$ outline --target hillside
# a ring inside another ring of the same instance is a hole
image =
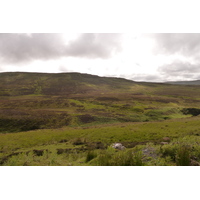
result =
[[[110,91],[114,89],[123,89],[127,90],[132,84],[133,86],[135,82],[124,79],[116,78],[109,78],[94,76],[94,75],[75,73],[60,73],[56,74],[40,73],[29,73],[17,72],[13,73],[12,72],[8,73],[0,73],[0,91],[1,89],[0,96],[10,96],[29,95],[33,94],[42,95],[62,95],[77,94],[81,94],[93,92],[98,91]]]
[[[191,107],[200,108],[200,86],[185,86],[151,83],[141,83],[119,78],[112,78],[100,77],[88,74],[72,73],[51,74],[39,73],[0,73],[0,132],[12,132],[45,128],[56,128],[66,126],[78,126],[90,123],[134,122],[150,121],[184,117],[188,114],[186,111],[182,112],[183,108]]]
[[[12,73],[0,73],[0,165],[196,165],[200,165],[200,150],[198,145],[200,132],[199,118],[200,110],[200,85],[184,85],[157,83],[137,82],[119,78],[114,78],[100,77],[88,74],[72,73],[51,74],[41,73],[28,73],[14,72]],[[121,142],[127,149],[122,152],[113,150],[110,145],[115,142]],[[162,146],[163,138],[170,138],[170,143]],[[190,156],[190,149],[195,149]],[[189,160],[189,156],[193,160],[194,164]],[[183,160],[186,156],[187,160]]]

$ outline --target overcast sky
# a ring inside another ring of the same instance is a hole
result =
[[[120,77],[138,81],[148,81],[155,82],[172,81],[195,80],[200,79],[200,34],[179,33],[177,34],[172,33],[160,34],[131,34],[105,33],[57,34],[53,33],[29,34],[12,34],[0,33],[0,72],[16,71],[35,72],[48,72],[52,73],[71,72],[76,72],[87,73],[102,76]]]

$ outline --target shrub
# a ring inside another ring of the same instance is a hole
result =
[[[194,108],[185,108],[181,110],[183,114],[187,115],[190,114],[194,116],[196,116],[200,115],[200,109]]]
[[[160,151],[162,155],[162,157],[166,157],[170,156],[170,157],[174,162],[176,159],[176,152],[178,147],[176,146],[178,145],[174,145],[168,144],[170,145],[165,145],[161,147]]]

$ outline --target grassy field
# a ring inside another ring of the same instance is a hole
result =
[[[196,85],[178,85],[155,83],[142,83],[116,78],[108,78],[76,73],[58,74],[12,73],[0,73],[0,165],[11,166],[17,165],[46,166],[52,165],[71,166],[83,165],[116,166],[134,165],[149,166],[160,166],[167,165],[171,166],[180,165],[200,165],[200,116],[200,86]],[[118,150],[111,147],[112,143],[121,142],[126,148],[123,150]]]

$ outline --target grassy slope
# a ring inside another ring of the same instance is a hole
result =
[[[200,133],[199,117],[194,117],[190,118],[175,120],[171,120],[160,122],[132,123],[124,123],[108,125],[100,125],[92,127],[88,127],[84,129],[80,128],[71,128],[67,127],[62,129],[40,130],[27,132],[4,134],[0,135],[0,139],[1,155],[4,159],[7,155],[11,159],[4,163],[6,165],[22,165],[25,163],[29,165],[92,165],[92,163],[84,163],[88,151],[97,151],[101,152],[107,150],[98,150],[96,144],[101,143],[106,148],[114,142],[121,142],[128,148],[133,148],[140,146],[144,149],[150,146],[160,150],[161,147],[160,143],[163,137],[170,137],[171,141],[171,144],[167,145],[170,150],[174,148],[175,144],[180,143],[200,146],[200,139],[199,137]],[[40,157],[33,155],[34,150],[46,150],[47,153]],[[14,155],[19,152],[21,153],[15,157]],[[158,162],[157,160],[157,165],[163,165]],[[158,156],[162,156],[160,151]],[[74,142],[79,141],[78,145]],[[61,154],[57,153],[61,150]],[[167,163],[163,161],[165,166]],[[68,153],[64,151],[69,150]],[[170,155],[170,152],[166,152]],[[78,158],[77,152],[79,156]]]
[[[199,117],[191,117],[182,113],[180,109],[189,107],[200,108],[200,86],[172,85],[167,84],[141,83],[131,81],[123,79],[111,78],[106,78],[77,73],[57,74],[13,73],[0,73],[0,132],[10,134],[0,134],[0,150],[1,164],[8,165],[98,165],[102,156],[97,156],[98,163],[88,162],[84,161],[90,151],[97,151],[98,155],[102,151],[110,155],[108,150],[102,150],[114,142],[122,142],[127,148],[134,148],[141,144],[145,149],[149,142],[153,142],[156,149],[160,148],[159,142],[161,142],[163,137],[169,136],[174,141],[185,138],[192,143],[194,140],[198,141],[199,129]],[[156,160],[157,165],[177,164],[173,157],[168,158],[160,158],[161,153],[158,149],[160,160]],[[42,150],[46,149],[44,156],[33,156],[34,150]],[[148,164],[151,165],[156,165],[151,159]],[[169,151],[175,147],[169,145]],[[198,153],[198,148],[193,146]],[[28,130],[41,129],[34,131]],[[61,154],[57,153],[61,150]]]

